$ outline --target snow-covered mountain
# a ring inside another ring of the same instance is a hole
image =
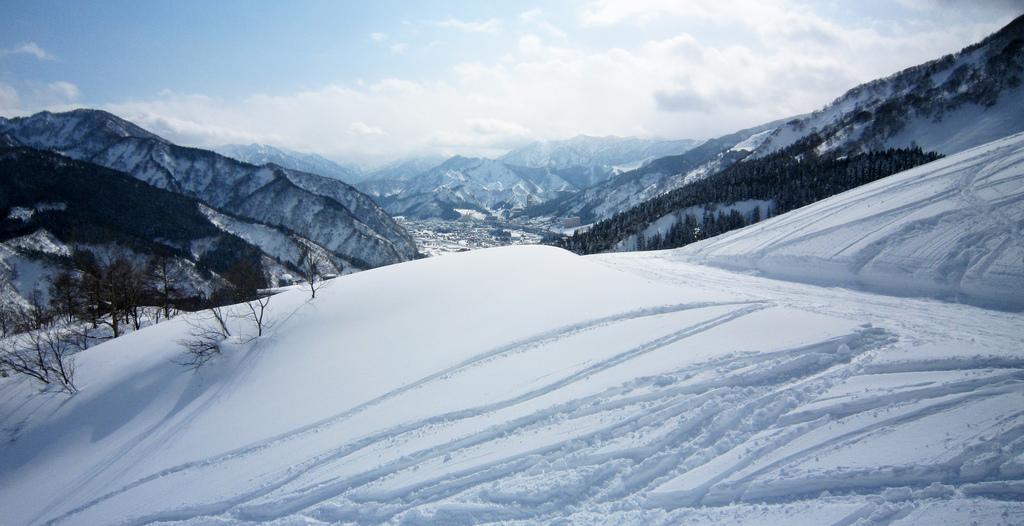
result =
[[[456,208],[491,212],[520,210],[528,206],[541,203],[561,193],[572,191],[576,188],[560,176],[558,172],[547,168],[531,168],[511,165],[497,160],[456,156],[424,173],[402,180],[386,180],[366,181],[359,184],[360,189],[372,196],[392,215],[422,218],[459,218]]]
[[[357,167],[344,166],[317,154],[294,151],[265,144],[254,143],[245,145],[236,144],[223,146],[215,149],[216,152],[234,159],[256,165],[272,164],[299,171],[338,179],[350,184],[358,182],[364,176]]]
[[[423,156],[396,160],[373,169],[366,173],[364,179],[377,181],[381,180],[396,181],[404,181],[428,171],[444,162],[446,158],[439,156]]]
[[[855,87],[827,106],[811,114],[788,122],[771,133],[753,151],[758,156],[786,147],[813,132],[817,133],[822,141],[819,151],[853,152],[916,145],[927,151],[936,151],[947,155],[1024,130],[1024,85],[1024,15],[991,36],[954,54],[907,69],[891,76]]]
[[[786,214],[699,250],[579,256],[548,246],[505,247],[415,261],[333,279],[312,302],[301,288],[271,298],[269,331],[259,338],[244,317],[228,317],[231,333],[217,358],[195,372],[176,364],[197,324],[214,323],[197,312],[95,346],[76,356],[79,394],[42,393],[24,377],[0,378],[0,509],[11,524],[249,524],[256,523],[467,524],[491,522],[574,524],[1016,524],[1023,515],[1024,428],[1024,313],[768,279],[684,261],[769,252],[773,266],[808,270],[810,258],[839,263],[831,254],[863,254],[857,239],[906,277],[971,271],[971,293],[1021,292],[1022,138],[1017,136],[898,175],[832,203]],[[902,279],[871,283],[878,292],[906,294]],[[895,204],[867,198],[885,189]],[[954,247],[968,259],[952,261],[944,256]]]
[[[631,137],[592,137],[581,135],[567,140],[535,142],[510,152],[498,159],[468,158],[457,156],[418,172],[407,162],[376,172],[356,186],[373,197],[392,214],[422,218],[458,218],[453,209],[469,209],[495,213],[517,211],[546,202],[560,196],[582,190],[609,179],[624,170],[633,169],[654,158],[687,151],[696,141],[639,139]]]
[[[697,141],[685,139],[679,140],[647,139],[611,136],[599,137],[580,135],[565,140],[537,141],[511,151],[498,159],[512,165],[580,172],[581,176],[571,181],[576,187],[585,188],[601,182],[618,173],[634,169],[655,158],[681,154],[695,146]]]
[[[567,194],[524,211],[525,215],[531,216],[580,217],[585,224],[602,219],[723,169],[750,152],[732,149],[747,140],[779,125],[780,121],[741,131],[701,143],[678,155],[672,155],[652,160],[635,169],[615,176],[571,194]]]
[[[237,161],[209,151],[178,146],[109,113],[97,110],[76,110],[64,113],[42,112],[26,118],[0,119],[0,130],[27,147],[54,151],[129,174],[156,187],[187,195],[232,215],[281,228],[310,240],[362,268],[375,267],[415,258],[416,250],[411,237],[368,197],[341,181],[271,165],[257,166]]]
[[[831,152],[837,155],[890,148],[918,146],[927,151],[950,154],[1024,130],[1024,38],[1024,20],[1022,16],[991,36],[958,52],[853,88],[825,107],[810,114],[769,123],[712,140],[679,156],[667,157],[578,193],[529,211],[529,215],[580,216],[587,222],[603,219],[656,196],[720,171],[748,156],[760,157],[802,141],[815,143],[817,153]]]
[[[122,173],[50,152],[23,148],[0,149],[0,303],[6,306],[27,305],[35,293],[46,304],[53,277],[75,267],[75,251],[87,251],[100,260],[113,260],[122,255],[142,270],[155,255],[167,258],[177,277],[176,303],[185,305],[201,300],[228,283],[224,279],[239,262],[259,264],[272,285],[288,274],[295,275],[302,249],[312,250],[322,260],[327,272],[339,273],[359,267],[292,232],[220,213],[192,198],[150,186]]]

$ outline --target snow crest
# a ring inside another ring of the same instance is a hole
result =
[[[1024,132],[883,179],[760,223],[679,249],[675,253],[678,258],[736,269],[758,270],[769,276],[821,284],[857,286],[893,294],[934,296],[1007,309],[1024,309]]]

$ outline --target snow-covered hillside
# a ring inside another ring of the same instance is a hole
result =
[[[236,318],[222,357],[195,373],[178,365],[191,318],[181,317],[89,349],[77,356],[79,395],[41,394],[21,378],[0,379],[0,507],[10,524],[136,524],[159,521],[175,524],[226,524],[275,520],[413,524],[500,521],[595,523],[646,523],[851,524],[862,518],[896,525],[946,523],[1014,524],[1024,517],[1024,416],[1023,316],[948,303],[891,297],[773,281],[679,262],[669,253],[625,254],[584,258],[551,247],[508,247],[421,260],[337,278],[311,302],[304,290],[291,290],[272,299],[269,334],[246,343],[254,330]]]
[[[218,153],[237,160],[257,165],[274,164],[287,168],[337,179],[352,184],[363,178],[360,170],[356,167],[343,166],[320,155],[313,153],[299,152],[266,144],[235,144],[222,146],[216,149]]]
[[[0,150],[0,310],[29,304],[36,293],[47,303],[53,277],[71,269],[81,272],[84,253],[111,261],[122,255],[142,270],[155,258],[168,258],[179,279],[179,299],[207,297],[225,283],[224,278],[239,261],[258,262],[271,284],[294,273],[305,247],[317,255],[331,273],[354,271],[365,263],[346,260],[296,234],[272,226],[221,213],[186,196],[149,186],[125,174],[53,153],[25,148]],[[74,252],[81,252],[76,263]]]
[[[948,154],[957,152],[1024,130],[1024,90],[1021,86],[1024,69],[1024,16],[1021,16],[993,35],[958,52],[855,87],[825,107],[809,115],[793,119],[775,130],[755,149],[755,155],[764,155],[788,146],[815,132],[822,140],[818,152],[831,151],[850,152],[918,146],[925,150]]]
[[[86,161],[126,173],[153,186],[195,198],[221,211],[274,226],[306,238],[346,260],[360,262],[360,267],[380,266],[414,258],[417,250],[411,237],[367,196],[338,180],[269,165],[257,167],[204,150],[177,146],[109,113],[97,110],[81,109],[63,113],[41,112],[28,117],[0,119],[0,133],[7,133],[22,146],[61,153],[74,159]]]
[[[898,293],[941,296],[979,304],[1017,309],[1024,309],[1024,132],[883,179],[780,216],[677,250],[676,255],[691,261],[741,269],[755,269],[772,276],[831,285],[851,285]]]

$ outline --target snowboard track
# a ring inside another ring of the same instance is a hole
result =
[[[650,376],[642,376],[599,392],[544,405],[544,398],[648,354],[684,344],[696,334],[723,329],[753,313],[779,307],[774,301],[745,301],[677,304],[641,309],[574,323],[497,347],[311,425],[224,454],[179,465],[141,478],[48,521],[55,524],[73,524],[81,515],[110,500],[132,497],[133,491],[169,477],[186,481],[237,462],[253,462],[347,424],[352,418],[403,396],[416,396],[415,390],[500,362],[508,357],[630,321],[705,309],[711,311],[705,318],[617,352],[505,399],[405,422],[323,450],[296,464],[279,469],[248,490],[198,505],[125,518],[120,524],[132,525],[206,518],[243,522],[298,516],[329,522],[350,521],[361,523],[436,521],[459,523],[499,520],[552,521],[575,509],[707,509],[736,502],[787,503],[816,497],[814,485],[788,484],[777,473],[865,437],[996,397],[1024,397],[1024,362],[975,363],[982,375],[891,392],[882,390],[856,399],[805,408],[832,388],[853,377],[944,370],[937,362],[878,362],[873,359],[899,343],[898,333],[868,325],[803,346],[757,352],[735,352]],[[1021,479],[1002,475],[998,463],[964,477],[959,469],[980,456],[1007,455],[1022,448],[1024,428],[1019,411],[984,445],[967,446],[960,454],[915,472],[851,470],[843,482],[830,480],[834,495],[878,496],[894,485],[920,492],[936,484],[956,488],[946,496],[971,493],[1019,500],[1011,485]],[[877,502],[876,497],[835,524],[848,524],[867,516],[889,515],[890,522],[911,512],[912,503]],[[795,445],[806,434],[875,414],[882,415],[826,439]],[[531,488],[530,477],[555,471],[569,480],[555,488]],[[350,468],[359,458],[391,452],[391,458],[369,468]],[[666,482],[697,476],[685,492],[664,490]],[[545,437],[526,447],[513,446],[531,436]],[[963,371],[967,363],[950,363],[948,369]],[[787,454],[773,458],[772,453],[788,447]],[[479,420],[485,425],[456,427]]]

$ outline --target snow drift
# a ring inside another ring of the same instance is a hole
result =
[[[675,254],[683,259],[735,269],[755,269],[769,276],[828,285],[853,285],[888,293],[935,296],[1008,309],[1024,309],[1024,133],[1007,137],[857,188],[772,219],[677,250]]]

